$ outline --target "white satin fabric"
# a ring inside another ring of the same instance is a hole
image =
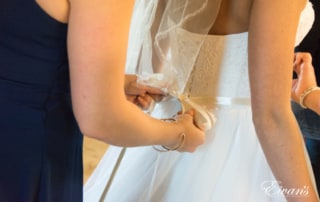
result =
[[[180,153],[176,152],[160,153],[156,151],[151,147],[128,148],[118,170],[105,200],[107,202],[252,202],[282,202],[286,201],[269,167],[256,135],[252,121],[251,112],[247,57],[247,32],[222,36],[208,36],[201,50],[192,75],[185,89],[192,95],[188,98],[214,116],[215,120],[213,127],[206,132],[207,138],[206,143],[199,148],[195,153]],[[122,148],[111,146],[100,162],[97,168],[84,187],[84,202],[98,202],[106,185],[118,156]],[[170,99],[156,106],[151,116],[159,118],[169,118],[181,109],[180,103],[174,99]],[[181,30],[181,37],[177,43],[178,48],[183,52],[184,46],[184,40],[197,40],[197,35]],[[301,187],[302,191],[306,191],[306,187]],[[309,5],[307,9],[312,9]],[[308,31],[303,31],[305,35]]]

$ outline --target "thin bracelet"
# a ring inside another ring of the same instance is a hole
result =
[[[183,133],[178,134],[180,135],[180,140],[177,144],[177,145],[173,147],[169,147],[162,145],[161,145],[159,149],[158,147],[153,145],[152,147],[154,147],[152,148],[159,152],[163,152],[174,151],[179,149],[184,146],[186,134],[182,132]]]
[[[308,95],[312,92],[318,90],[320,90],[320,87],[316,87],[318,86],[314,87],[311,87],[305,90],[300,96],[299,103],[302,108],[307,109],[307,107],[304,103],[304,101],[307,95]]]

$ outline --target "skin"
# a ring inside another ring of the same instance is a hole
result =
[[[306,1],[302,0],[293,1],[289,0],[278,0],[274,1],[256,0],[247,0],[243,1],[233,0],[227,0],[222,3],[220,12],[218,18],[211,31],[212,34],[224,34],[237,33],[245,31],[249,31],[249,74],[251,87],[253,118],[254,125],[259,139],[269,164],[277,180],[281,181],[281,186],[288,188],[301,188],[305,185],[309,187],[309,195],[305,197],[287,197],[287,201],[318,201],[315,191],[311,182],[305,159],[302,136],[290,107],[290,100],[292,80],[292,66],[295,35],[301,10],[304,8]]]
[[[126,96],[129,101],[135,104],[143,110],[147,111],[152,103],[153,102],[159,102],[167,95],[159,89],[150,87],[151,86],[146,86],[138,83],[137,80],[137,76],[128,74],[126,75],[125,76],[125,82],[124,87]]]
[[[70,66],[70,70],[72,101],[74,113],[83,134],[100,140],[109,144],[121,146],[164,145],[170,147],[177,144],[181,139],[180,133],[186,133],[185,142],[179,151],[193,152],[197,147],[203,143],[205,138],[204,132],[196,127],[193,123],[193,110],[179,116],[176,122],[166,122],[152,118],[143,112],[135,105],[130,101],[130,94],[125,94],[124,90],[130,79],[125,80],[124,73],[126,54],[127,41],[129,30],[130,19],[133,6],[133,1],[124,2],[113,0],[102,1],[98,0],[59,0],[55,1],[41,0],[36,0],[40,7],[47,12],[50,16],[63,23],[68,23],[68,36],[67,41]],[[141,98],[147,94],[143,92],[137,99],[144,108]]]
[[[300,52],[302,53],[296,53],[295,56],[294,66],[294,70],[297,74],[297,79],[294,79],[292,86],[292,92],[291,96],[294,101],[298,103],[300,102],[299,100],[300,96],[306,89],[317,86],[316,79],[314,71],[314,67],[312,65],[312,58],[310,54],[308,53],[304,53]],[[320,115],[320,90],[317,90],[310,93],[310,94],[305,97],[304,103],[307,107],[315,112],[319,115]]]
[[[58,0],[53,3],[47,0],[38,0],[38,3],[47,8],[60,1],[60,11],[45,9],[53,16],[62,21],[69,22],[69,34],[68,43],[70,59],[72,94],[75,114],[82,130],[91,136],[116,145],[132,146],[154,144],[175,145],[181,131],[188,131],[186,143],[182,150],[194,150],[197,145],[203,143],[203,133],[190,125],[185,124],[185,128],[178,124],[171,124],[152,119],[141,113],[139,109],[127,101],[123,92],[124,74],[123,69],[117,67],[124,67],[126,40],[128,29],[129,15],[122,21],[116,17],[121,9],[121,15],[131,12],[131,5],[122,1],[110,0],[106,1],[92,0]],[[318,201],[317,196],[313,187],[305,161],[302,136],[290,107],[290,102],[292,79],[292,68],[294,41],[300,13],[305,5],[306,0],[242,0],[223,0],[218,17],[210,33],[215,34],[228,34],[249,31],[249,72],[251,87],[253,118],[255,128],[268,162],[277,180],[281,181],[281,186],[285,188],[299,188],[307,186],[309,193],[306,197],[286,197],[289,202],[307,201]],[[192,122],[192,117],[188,115],[180,116],[180,121],[184,123]],[[169,135],[164,139],[163,134]],[[110,42],[116,42],[116,46]],[[107,88],[112,85],[113,89]]]

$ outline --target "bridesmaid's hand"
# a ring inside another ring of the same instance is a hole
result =
[[[184,152],[194,152],[197,148],[198,146],[202,145],[205,141],[205,132],[201,129],[200,129],[195,125],[194,118],[195,112],[192,108],[191,110],[189,110],[184,113],[177,115],[176,118],[177,124],[182,124],[184,131],[185,137],[184,141],[181,145],[177,150],[177,151]]]
[[[124,83],[125,92],[127,99],[131,102],[135,104],[143,110],[147,110],[153,107],[155,101],[156,102],[160,102],[166,95],[164,92],[159,89],[144,85],[137,83],[137,76],[135,75],[128,74],[126,75],[125,76],[125,85]]]

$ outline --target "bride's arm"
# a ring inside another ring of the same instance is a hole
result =
[[[187,151],[194,151],[195,148],[204,141],[204,134],[192,124],[192,117],[188,114],[182,115],[177,123],[169,123],[154,119],[143,113],[138,107],[126,100],[124,89],[124,70],[126,54],[127,41],[129,30],[130,15],[132,8],[131,1],[125,1],[109,0],[105,1],[95,0],[69,0],[70,4],[68,39],[68,49],[70,65],[72,100],[73,107],[76,118],[83,133],[87,135],[104,141],[110,144],[125,146],[154,145],[154,144],[175,145],[179,140],[181,132],[186,132],[186,137],[185,146],[180,150]]]
[[[296,121],[290,107],[290,99],[292,79],[292,69],[294,44],[296,31],[300,13],[306,2],[303,0],[290,1],[292,0],[277,0],[273,1],[253,0],[249,30],[249,69],[252,97],[253,119],[258,136],[270,166],[277,180],[281,182],[281,186],[288,189],[292,188],[297,189],[307,187],[309,192],[307,196],[291,197],[287,197],[287,201],[318,201],[315,192],[306,163],[305,153],[303,147],[304,142]]]

